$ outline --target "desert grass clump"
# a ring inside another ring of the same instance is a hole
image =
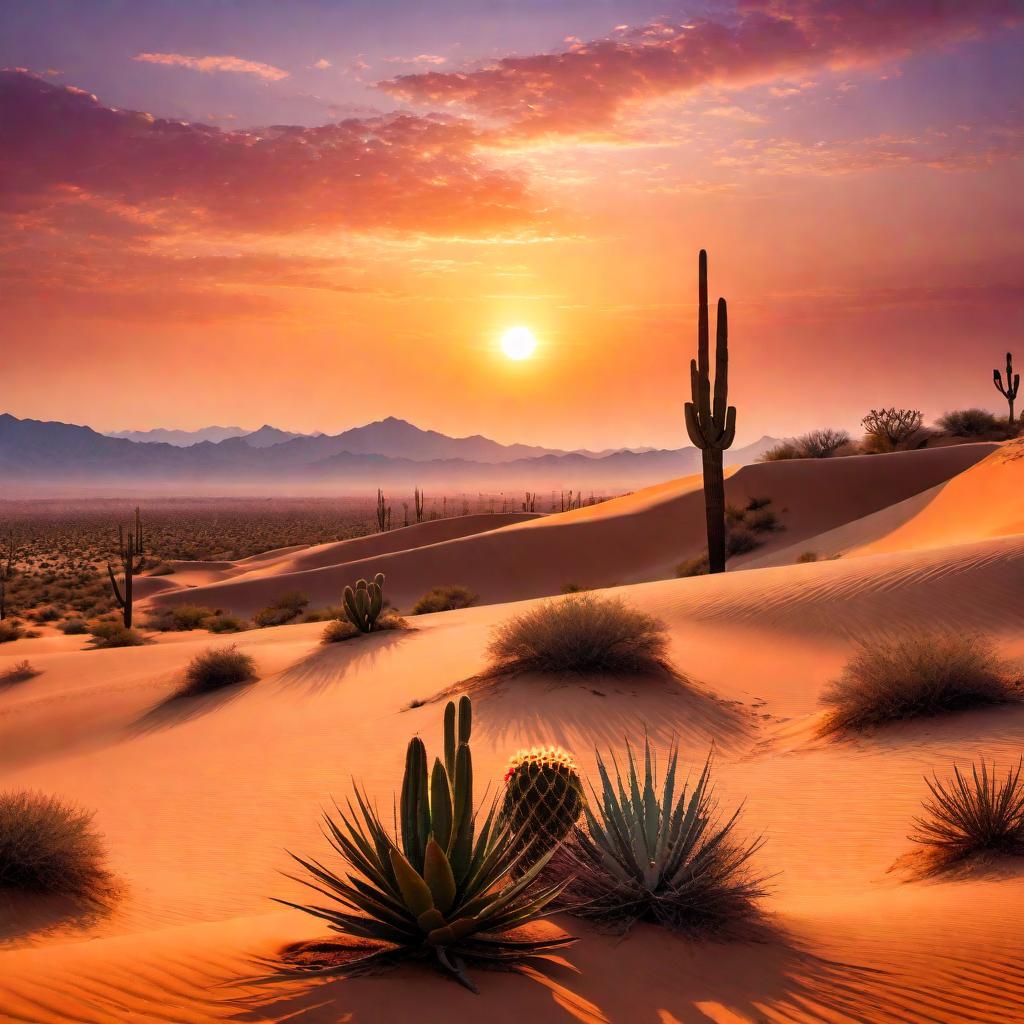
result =
[[[121,622],[109,620],[100,620],[90,625],[89,632],[92,637],[92,644],[94,648],[100,649],[130,647],[144,645],[147,641],[145,637],[133,628],[127,628]]]
[[[40,674],[41,670],[36,670],[26,658],[14,664],[8,671],[0,675],[0,686],[15,684],[21,682],[26,681]]]
[[[186,669],[184,685],[175,693],[176,697],[194,696],[220,690],[226,687],[254,681],[256,677],[256,664],[251,656],[238,650],[236,644],[224,648],[210,649],[198,655],[191,661]]]
[[[326,644],[348,641],[366,635],[347,618],[338,618],[328,622],[322,634],[321,643]],[[399,630],[411,630],[412,628],[406,619],[390,609],[386,609],[376,620],[373,629],[373,633]]]
[[[954,765],[952,778],[943,782],[936,777],[925,780],[932,796],[923,805],[925,816],[914,819],[918,830],[909,837],[936,855],[940,866],[985,853],[1024,854],[1024,783],[1022,779],[1023,759],[1008,770],[1005,780],[999,780],[994,764],[990,770],[983,759],[979,766],[972,763],[969,776]]]
[[[798,564],[804,564],[816,562],[819,560],[819,556],[817,552],[812,550],[808,550],[803,552],[797,557],[796,562]]]
[[[270,605],[256,613],[253,618],[255,625],[260,628],[272,627],[290,623],[297,619],[309,603],[309,597],[299,591],[289,591],[281,596]]]
[[[58,627],[64,635],[84,635],[89,633],[89,627],[85,619],[76,616],[72,616],[60,623]]]
[[[825,731],[852,731],[894,722],[1020,700],[1023,695],[1020,685],[996,654],[992,641],[980,635],[918,632],[907,635],[861,642],[840,676],[823,694],[822,701],[829,708]]]
[[[433,588],[420,598],[412,608],[412,614],[415,615],[454,610],[468,607],[475,603],[479,595],[467,587],[459,585],[447,585]]]
[[[683,578],[709,574],[709,562],[707,556],[705,555],[685,560],[679,563],[676,567],[675,573],[677,578]]]
[[[20,638],[25,634],[20,626],[10,620],[0,620],[0,643],[11,642]]]
[[[489,648],[493,672],[608,673],[648,672],[667,668],[668,633],[663,622],[628,605],[621,599],[601,597],[591,594],[572,594],[536,606],[499,626],[493,634]]]
[[[445,708],[443,753],[429,770],[424,741],[414,737],[408,745],[401,795],[396,808],[394,830],[389,830],[363,791],[356,787],[346,808],[324,816],[325,834],[343,864],[340,873],[315,860],[292,856],[310,877],[298,879],[326,900],[310,906],[278,900],[328,923],[335,931],[374,944],[377,948],[360,957],[281,968],[278,977],[353,973],[381,963],[428,958],[467,987],[477,991],[465,971],[469,962],[508,967],[547,953],[573,940],[567,936],[514,934],[516,929],[540,918],[564,886],[534,884],[550,858],[550,853],[517,875],[524,851],[521,835],[498,812],[497,797],[482,815],[473,805],[474,779],[470,747],[471,703],[463,696],[457,706],[450,701]]]
[[[150,617],[146,624],[148,628],[163,632],[176,631],[189,631],[206,628],[208,621],[216,614],[215,610],[205,606],[190,604],[180,604],[164,608]]]
[[[624,774],[613,757],[614,780],[599,752],[597,758],[600,787],[583,809],[586,827],[578,826],[558,866],[569,878],[563,901],[573,913],[628,928],[637,921],[648,921],[691,934],[728,935],[758,917],[758,901],[765,895],[765,878],[752,871],[749,863],[763,844],[761,837],[742,841],[735,833],[742,807],[724,819],[719,815],[710,780],[712,760],[710,752],[692,790],[687,779],[679,780],[678,749],[674,744],[669,751],[663,780],[659,781],[655,753],[645,736],[642,767],[638,766],[631,747],[627,747],[627,768]]]
[[[245,621],[236,616],[226,613],[217,613],[205,621],[205,628],[211,632],[216,634],[233,633],[245,631],[248,627]]]
[[[105,855],[101,839],[93,826],[93,814],[54,797],[28,791],[0,791],[0,889],[62,896],[100,902],[110,893],[112,879],[104,864]]]

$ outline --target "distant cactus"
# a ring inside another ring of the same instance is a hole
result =
[[[527,491],[525,494],[525,499],[522,506],[522,510],[525,512],[536,512],[536,506],[537,496],[536,492],[532,492]]]
[[[1009,351],[1006,355],[1006,383],[1004,387],[999,369],[993,369],[993,378],[995,387],[1007,400],[1009,408],[1009,415],[1008,419],[1009,425],[1013,426],[1015,422],[1014,403],[1017,396],[1020,380],[1019,374],[1013,374],[1012,355]]]
[[[704,492],[707,528],[709,573],[717,573],[725,570],[726,547],[723,452],[733,444],[736,426],[736,408],[728,405],[728,325],[726,300],[719,297],[717,310],[716,361],[713,405],[710,372],[708,300],[707,293],[707,253],[702,249],[699,256],[698,358],[691,361],[691,401],[685,404],[685,420],[691,442],[702,451]]]
[[[520,751],[511,760],[505,778],[506,789],[503,805],[503,814],[524,844],[528,844],[520,865],[525,869],[565,840],[582,813],[584,802],[584,793],[577,767],[572,757],[560,748],[548,747]]]
[[[422,522],[424,511],[424,494],[417,486],[414,490],[414,504],[415,518],[417,523]]]
[[[389,531],[391,527],[391,507],[388,505],[381,489],[378,489],[377,496],[377,506],[376,515],[378,531],[383,532]]]
[[[344,591],[343,603],[346,616],[351,623],[363,633],[368,633],[374,630],[383,606],[383,589],[385,578],[384,573],[378,573],[371,583],[363,579],[358,580],[354,589],[348,585]]]
[[[113,566],[107,561],[107,570],[115,601],[122,611],[122,618],[125,629],[131,629],[133,616],[133,576],[141,571],[144,563],[143,546],[143,537],[139,507],[135,511],[134,528],[130,527],[126,538],[123,526],[118,526],[118,555],[123,575],[123,582],[119,587]]]

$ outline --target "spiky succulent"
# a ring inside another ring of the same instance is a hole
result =
[[[520,751],[511,758],[505,777],[505,793],[502,811],[504,816],[526,839],[528,846],[522,861],[524,866],[534,863],[540,856],[553,850],[564,841],[579,818],[583,808],[584,796],[579,773],[574,760],[566,751],[556,747],[536,747]]]
[[[631,923],[645,918],[677,929],[721,930],[754,914],[756,900],[764,895],[762,878],[754,877],[747,869],[749,859],[763,845],[761,838],[739,843],[732,832],[742,810],[738,809],[722,824],[718,818],[710,781],[711,753],[691,790],[687,780],[677,789],[679,747],[672,745],[660,791],[650,739],[645,736],[643,772],[639,772],[632,748],[627,745],[628,768],[625,778],[613,756],[614,784],[603,759],[597,755],[600,790],[584,808],[586,828],[577,827],[570,850],[577,874],[568,893],[575,901],[574,911],[582,915]]]
[[[343,602],[345,613],[349,621],[363,633],[368,633],[373,630],[383,607],[383,589],[385,578],[384,573],[378,573],[371,582],[359,578],[354,589],[347,585],[344,591]]]
[[[444,762],[436,758],[428,777],[426,746],[416,737],[409,743],[400,803],[400,835],[389,832],[363,792],[357,786],[346,810],[337,809],[337,819],[325,814],[326,836],[349,870],[340,875],[318,861],[292,856],[313,877],[296,879],[331,900],[335,906],[304,905],[278,900],[326,921],[336,931],[383,944],[383,948],[355,960],[314,970],[280,970],[277,976],[352,973],[380,961],[429,955],[470,990],[477,991],[465,973],[465,961],[513,963],[546,953],[573,940],[569,936],[536,937],[512,936],[507,933],[540,917],[564,887],[561,883],[534,890],[532,886],[550,854],[517,874],[525,846],[522,835],[498,813],[497,800],[493,801],[478,830],[473,805],[473,774],[470,750],[471,704],[464,696],[457,707],[449,702],[444,715]]]

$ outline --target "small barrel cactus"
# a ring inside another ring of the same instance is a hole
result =
[[[504,816],[530,846],[521,861],[521,867],[526,868],[565,839],[577,821],[583,809],[584,793],[578,769],[572,757],[559,747],[541,747],[521,751],[511,758],[504,779],[506,788],[503,806]]]
[[[363,633],[368,633],[373,630],[383,607],[383,587],[385,579],[384,573],[378,573],[372,582],[362,579],[358,580],[354,589],[348,585],[345,589],[343,603],[347,619]]]

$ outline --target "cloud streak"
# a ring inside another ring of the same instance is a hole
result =
[[[206,73],[220,72],[250,74],[269,81],[278,81],[289,77],[290,73],[286,70],[267,64],[248,60],[230,55],[214,55],[198,57],[173,53],[147,53],[136,54],[132,59],[141,62],[174,67],[179,67]]]
[[[741,0],[734,17],[727,19],[696,18],[686,22],[656,21],[640,27],[619,26],[611,36],[587,42],[573,40],[563,52],[503,58],[488,66],[462,72],[430,71],[399,76],[378,84],[385,92],[406,102],[429,105],[453,105],[502,122],[516,135],[581,134],[609,129],[630,105],[712,86],[740,87],[807,73],[813,69],[863,66],[919,49],[960,41],[1002,24],[1019,22],[1024,16],[1020,0],[978,0],[957,4],[926,0],[878,0],[868,5],[859,0]]]

